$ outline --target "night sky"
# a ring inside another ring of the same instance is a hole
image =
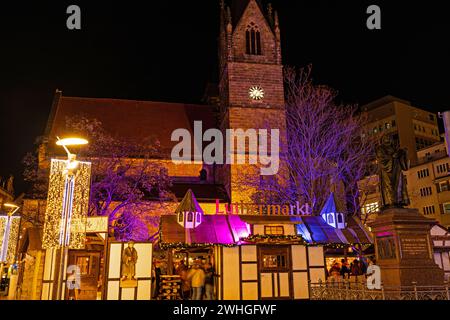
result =
[[[35,138],[43,134],[55,90],[60,88],[65,96],[73,96],[200,103],[207,82],[217,82],[217,41],[219,26],[219,0],[173,1],[121,1],[113,4],[108,1],[61,1],[21,1],[14,5],[2,3],[0,12],[0,176],[15,175],[17,192],[26,191],[21,176],[22,169],[21,160],[27,151],[33,151]],[[450,109],[450,83],[447,78],[450,73],[450,22],[444,1],[422,1],[417,3],[409,1],[326,1],[272,0],[273,6],[279,12],[284,64],[304,66],[312,62],[314,81],[338,89],[342,102],[363,104],[388,94],[410,101],[415,105],[436,112]],[[72,4],[80,5],[82,12],[82,30],[74,31],[66,29],[66,8]],[[366,8],[371,4],[380,5],[382,12],[382,30],[367,30],[366,25]]]

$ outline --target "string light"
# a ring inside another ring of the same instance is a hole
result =
[[[20,217],[16,216],[10,216],[0,216],[0,238],[1,242],[0,249],[0,262],[9,262],[15,260],[15,256],[19,234]]]
[[[48,194],[42,245],[43,249],[52,249],[61,247],[61,240],[66,241],[71,249],[84,249],[86,236],[85,232],[90,190],[91,162],[79,162],[75,176],[71,178],[66,175],[67,171],[67,161],[63,160],[52,159],[50,173]],[[62,215],[63,204],[67,202],[71,207],[71,215],[66,219],[70,219],[73,226],[67,235],[67,239],[60,239],[62,234],[65,222]],[[66,199],[65,196],[68,179],[74,179],[73,180],[73,199]]]

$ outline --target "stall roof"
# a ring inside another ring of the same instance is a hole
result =
[[[229,245],[238,243],[240,238],[249,236],[248,229],[246,223],[239,218],[239,216],[233,215],[204,215],[201,223],[198,227],[191,229],[186,229],[177,223],[177,215],[165,215],[161,216],[160,231],[161,229],[160,239],[160,243],[185,243],[186,236],[185,232],[190,233],[191,244],[222,244]]]
[[[337,229],[329,225],[319,216],[302,216],[303,225],[299,225],[301,234],[306,231],[311,236],[306,238],[310,238],[309,241],[320,243],[340,243],[347,244],[354,243],[371,244],[373,241],[369,231],[365,228],[359,219],[355,217],[346,217],[347,225],[346,229]],[[307,230],[302,230],[304,228]]]

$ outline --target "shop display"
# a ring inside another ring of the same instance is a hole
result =
[[[181,277],[178,275],[161,275],[161,277],[158,296],[158,300],[177,300],[181,299]]]

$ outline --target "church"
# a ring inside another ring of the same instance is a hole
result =
[[[177,199],[163,203],[149,201],[145,214],[161,217],[157,236],[151,239],[135,241],[134,247],[137,251],[136,285],[123,286],[121,281],[121,258],[127,245],[112,235],[102,221],[87,231],[85,249],[69,251],[69,263],[81,267],[81,288],[78,299],[145,300],[153,298],[152,288],[154,280],[152,270],[154,263],[165,266],[168,277],[173,274],[173,265],[183,260],[188,266],[199,261],[212,263],[216,271],[214,295],[218,299],[309,299],[308,282],[325,281],[326,262],[323,245],[331,242],[345,247],[355,244],[372,244],[372,239],[358,219],[345,216],[345,211],[337,206],[333,193],[320,216],[216,215],[216,203],[251,203],[251,189],[242,188],[242,177],[252,170],[249,165],[226,163],[222,165],[207,164],[200,160],[186,163],[172,161],[171,152],[177,143],[172,138],[172,132],[181,128],[195,135],[194,122],[201,121],[204,130],[253,129],[265,128],[278,129],[281,141],[287,140],[280,27],[278,14],[270,7],[264,9],[258,0],[233,1],[229,7],[223,0],[220,4],[219,65],[218,89],[206,99],[208,105],[97,98],[67,97],[60,91],[56,91],[43,142],[39,149],[39,167],[49,168],[50,159],[63,156],[55,145],[56,137],[67,136],[66,119],[79,116],[99,121],[109,134],[140,142],[150,137],[157,137],[160,152],[156,161],[164,166],[171,181],[171,191]],[[60,263],[54,251],[42,249],[42,229],[30,226],[25,233],[18,250],[25,262],[21,286],[22,299],[54,299],[57,275],[52,268]],[[45,222],[46,199],[24,199],[23,210]],[[287,174],[285,166],[281,162],[279,175]],[[69,298],[68,289],[64,298]]]

